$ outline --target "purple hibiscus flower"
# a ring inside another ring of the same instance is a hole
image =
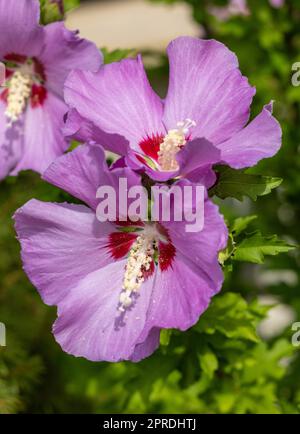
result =
[[[211,297],[219,291],[223,280],[222,272],[217,259],[219,250],[225,247],[227,236],[227,229],[217,207],[209,200],[205,201],[205,219],[203,231],[196,233],[186,233],[183,222],[123,222],[119,221],[101,223],[96,217],[96,191],[100,185],[111,185],[117,191],[119,179],[126,177],[129,188],[140,184],[140,176],[129,168],[108,169],[102,148],[98,145],[81,145],[72,152],[59,157],[47,170],[43,176],[45,180],[65,190],[88,205],[55,204],[31,200],[16,212],[15,217],[17,234],[22,248],[22,258],[25,271],[38,290],[45,303],[58,306],[58,317],[53,328],[56,340],[66,352],[95,361],[105,360],[109,361],[130,360],[137,361],[151,354],[159,346],[159,333],[161,328],[175,328],[185,330],[195,324],[202,312],[208,307]]]
[[[126,163],[135,169],[144,171],[155,180],[164,181],[171,178],[183,176],[210,186],[215,180],[211,168],[213,163],[225,163],[234,168],[244,168],[256,164],[260,159],[273,156],[281,146],[281,127],[272,115],[272,103],[264,107],[261,113],[247,125],[249,119],[250,107],[255,91],[241,74],[236,56],[222,44],[214,40],[202,40],[190,37],[181,37],[171,42],[167,50],[170,66],[170,79],[168,93],[163,101],[152,89],[147,79],[141,59],[126,59],[119,62],[104,66],[96,73],[81,71],[72,71],[65,83],[65,99],[71,108],[65,130],[66,135],[101,143],[104,147],[125,157]]]
[[[213,6],[209,8],[209,12],[221,21],[226,21],[234,16],[246,16],[250,15],[250,11],[248,5],[247,0],[229,0],[227,6]],[[269,0],[270,5],[276,8],[279,8],[283,6],[286,0]]]
[[[235,16],[248,16],[250,13],[247,3],[247,0],[229,0],[228,4],[225,6],[212,6],[209,8],[209,12],[219,20],[222,21],[226,21],[232,17]]]
[[[274,7],[278,8],[282,7],[285,3],[285,0],[269,0],[271,5]]]
[[[63,86],[65,78],[73,68],[97,71],[102,62],[102,56],[94,44],[78,38],[77,33],[67,30],[62,22],[57,22],[43,27],[39,25],[40,6],[38,0],[0,0],[0,26],[1,30],[0,51],[0,59],[6,66],[6,88],[0,92],[0,180],[9,174],[15,175],[21,170],[31,169],[42,173],[55,158],[63,153],[68,148],[68,143],[62,135],[63,118],[67,108],[63,100]]]

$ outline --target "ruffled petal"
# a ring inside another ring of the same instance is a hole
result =
[[[43,28],[39,26],[40,10],[39,0],[0,0],[0,27],[1,31],[0,46],[0,58],[4,58],[7,54],[16,54],[30,56],[38,56],[43,48],[44,38]]]
[[[90,72],[74,71],[69,75],[65,85],[65,99],[71,108],[76,108],[80,115],[93,122],[95,126],[109,134],[118,134],[125,137],[133,148],[139,149],[138,144],[148,135],[160,133],[166,133],[161,121],[163,106],[162,102],[152,89],[149,83],[140,56],[136,59],[126,59],[119,62],[103,66],[96,75]]]
[[[134,301],[133,305],[123,313],[118,311],[119,297],[122,290],[122,283],[126,260],[111,264],[104,268],[89,275],[84,279],[58,304],[58,318],[54,325],[54,334],[56,339],[65,351],[76,356],[81,356],[93,361],[99,361],[104,360],[114,362],[130,359],[135,349],[137,341],[145,325],[146,318],[153,287],[153,278],[149,278],[142,286]]]
[[[96,192],[100,186],[109,186],[113,187],[116,194],[117,203],[119,203],[119,181],[121,178],[126,179],[128,188],[136,185],[140,185],[140,177],[130,169],[126,167],[122,168],[118,168],[112,171],[108,169],[103,149],[99,146],[95,145],[81,145],[71,152],[64,155],[54,161],[43,175],[43,179],[64,190],[87,204],[95,210],[99,201],[96,197]]]
[[[13,172],[14,176],[20,171],[30,169],[38,172],[42,174],[50,164],[68,148],[69,144],[64,138],[61,130],[63,126],[63,121],[64,115],[67,109],[66,105],[59,99],[54,94],[48,93],[43,105],[32,107],[29,103],[24,116],[24,145],[21,159]]]
[[[262,159],[271,157],[277,153],[281,146],[282,132],[280,125],[276,119],[272,115],[273,104],[271,102],[269,105],[265,106],[260,114],[242,130],[234,135],[232,138],[218,145],[218,147],[221,151],[221,160],[232,167],[237,169],[254,166],[256,163]]]
[[[106,133],[98,128],[90,121],[84,118],[78,113],[76,109],[71,109],[68,113],[65,120],[65,124],[63,129],[63,133],[67,139],[73,139],[77,140],[81,142],[94,143],[100,144],[107,150],[115,153],[120,155],[128,152],[129,147],[129,143],[124,137],[117,134],[110,134]]]
[[[15,213],[15,226],[21,246],[21,252],[24,270],[33,284],[38,290],[44,302],[51,305],[56,304],[75,286],[90,273],[103,267],[112,261],[111,255],[106,247],[108,236],[113,230],[112,226],[108,223],[103,224],[97,221],[94,213],[86,207],[81,205],[59,204],[46,203],[35,200],[31,200]]]
[[[207,165],[193,171],[189,173],[186,177],[189,181],[195,184],[205,186],[206,189],[208,189],[214,185],[217,179],[216,173],[213,169],[211,165]]]
[[[63,22],[55,22],[44,27],[45,39],[45,46],[39,58],[45,69],[45,73],[47,78],[47,88],[59,96],[63,97],[63,87],[65,80],[72,69],[89,70],[95,72],[99,69],[103,61],[103,56],[95,44],[84,39],[78,38],[78,32],[74,32],[67,29]]]
[[[182,121],[189,118],[196,122],[196,127],[191,130],[192,138],[203,137],[215,144],[227,139],[242,128],[248,120],[250,107],[255,90],[248,84],[248,80],[241,75],[236,56],[221,43],[214,40],[202,40],[190,37],[180,37],[169,44],[168,51],[170,66],[170,80],[168,93],[165,101],[164,122],[167,129],[176,128],[177,122]]]
[[[219,214],[218,207],[206,199],[204,214],[204,229],[200,232],[186,232],[185,227],[186,222],[162,222],[163,226],[167,229],[171,242],[177,251],[170,267],[164,270],[158,269],[154,288],[148,313],[148,318],[145,329],[140,337],[141,341],[145,340],[152,328],[176,328],[182,330],[188,329],[198,321],[199,317],[207,308],[211,299],[221,288],[223,281],[223,274],[218,261],[218,252],[226,246],[228,233],[223,217]]]
[[[172,267],[165,271],[158,270],[156,284],[154,288],[148,313],[147,327],[139,339],[147,338],[149,331],[153,328],[173,328],[185,330],[191,327],[198,321],[199,317],[207,308],[211,298],[215,293],[215,288],[211,287],[209,281],[189,267],[183,260],[182,262],[180,252],[173,262]]]
[[[130,356],[130,360],[134,362],[138,362],[145,358],[150,356],[159,346],[160,342],[160,329],[156,328],[153,328],[150,332],[146,340],[141,343],[138,343],[135,347],[133,354]]]
[[[202,274],[206,276],[207,280],[216,283],[216,292],[218,291],[223,280],[223,276],[218,261],[218,255],[219,251],[225,248],[227,244],[228,231],[223,218],[217,206],[207,199],[204,206],[204,224],[203,229],[199,232],[186,232],[186,226],[187,222],[164,222],[163,224],[167,229],[170,237],[177,251],[181,253],[181,259],[186,258],[187,264],[190,268],[197,270]]]
[[[187,143],[181,151],[177,155],[177,160],[179,164],[180,168],[179,172],[181,177],[189,178],[189,174],[193,173],[197,170],[200,179],[200,172],[207,173],[208,167],[219,162],[221,153],[220,153],[219,149],[212,145],[211,143],[204,139],[196,139]]]

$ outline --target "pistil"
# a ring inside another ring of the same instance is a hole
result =
[[[177,154],[182,148],[186,143],[186,136],[188,135],[190,128],[194,127],[197,124],[189,118],[184,121],[177,123],[177,129],[173,129],[168,132],[160,146],[158,154],[158,162],[162,170],[167,171],[174,171],[179,169],[179,166],[176,157]]]
[[[24,73],[20,71],[15,71],[9,82],[9,89],[7,99],[7,106],[5,114],[9,120],[9,126],[15,122],[19,119],[25,108],[28,100],[31,94],[32,83],[32,79],[30,74]]]
[[[126,308],[130,307],[133,301],[132,297],[134,293],[137,293],[145,279],[144,274],[150,269],[157,246],[157,238],[153,231],[146,232],[148,231],[146,230],[138,236],[136,240],[131,247],[127,261],[123,283],[123,290],[120,295],[119,302],[120,302],[119,311],[124,312]]]

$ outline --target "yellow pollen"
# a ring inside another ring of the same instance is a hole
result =
[[[149,271],[155,250],[157,246],[157,241],[152,231],[148,233],[146,231],[138,236],[131,248],[128,256],[123,283],[123,290],[120,295],[119,300],[120,304],[119,309],[122,312],[132,304],[132,293],[138,292],[144,280],[143,274],[145,271]]]
[[[160,145],[160,149],[158,153],[158,162],[160,166],[163,171],[174,171],[179,169],[179,166],[176,157],[177,154],[186,143],[186,136],[188,133],[190,128],[195,126],[197,124],[195,122],[187,118],[185,121],[177,123],[177,129],[169,130],[163,141]]]
[[[28,98],[30,97],[32,84],[32,79],[30,74],[23,73],[20,71],[16,71],[10,80],[9,85],[9,89],[7,101],[7,107],[5,113],[9,120],[9,125],[17,121],[25,109]]]

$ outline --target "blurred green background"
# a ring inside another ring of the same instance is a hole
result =
[[[233,268],[227,267],[224,288],[194,328],[186,333],[166,332],[162,333],[160,350],[150,358],[138,364],[126,363],[111,364],[93,363],[64,354],[51,335],[51,326],[55,317],[55,309],[45,306],[23,272],[11,217],[16,209],[33,197],[41,200],[60,201],[73,199],[42,181],[36,173],[24,172],[17,178],[9,178],[0,184],[0,321],[7,327],[7,347],[0,347],[0,413],[115,413],[126,412],[177,413],[300,413],[300,349],[291,346],[292,323],[300,320],[299,253],[295,251],[266,259],[263,265],[235,263]],[[167,90],[168,66],[162,47],[172,25],[167,16],[176,16],[175,36],[186,32],[208,38],[216,38],[224,43],[238,55],[242,72],[258,90],[254,100],[252,116],[258,113],[264,104],[275,99],[275,114],[283,128],[283,147],[275,158],[261,162],[252,172],[281,177],[285,180],[278,189],[254,202],[249,199],[218,201],[229,222],[240,216],[258,215],[250,224],[249,231],[259,229],[265,234],[276,234],[293,244],[299,244],[300,188],[300,88],[291,85],[292,65],[300,59],[300,4],[298,0],[287,0],[285,6],[279,9],[273,8],[267,0],[248,0],[250,16],[235,16],[222,23],[208,11],[211,5],[224,6],[226,1],[116,0],[108,2],[83,2],[76,11],[70,13],[67,22],[80,24],[80,16],[88,17],[90,6],[93,16],[98,9],[99,32],[94,39],[101,38],[102,13],[107,15],[110,6],[112,23],[128,19],[128,34],[111,34],[111,42],[104,41],[107,63],[128,54],[122,50],[110,54],[111,50],[121,48],[115,43],[121,38],[125,44],[128,35],[128,49],[140,48],[139,25],[140,15],[125,17],[126,2],[130,11],[140,12],[141,2],[146,10],[158,7],[162,23],[148,21],[147,32],[152,26],[153,38],[143,49],[151,83],[162,94]],[[54,19],[55,15],[46,12],[42,15],[44,20]],[[157,28],[169,30],[166,34],[157,32]],[[179,27],[182,12],[183,30]]]

